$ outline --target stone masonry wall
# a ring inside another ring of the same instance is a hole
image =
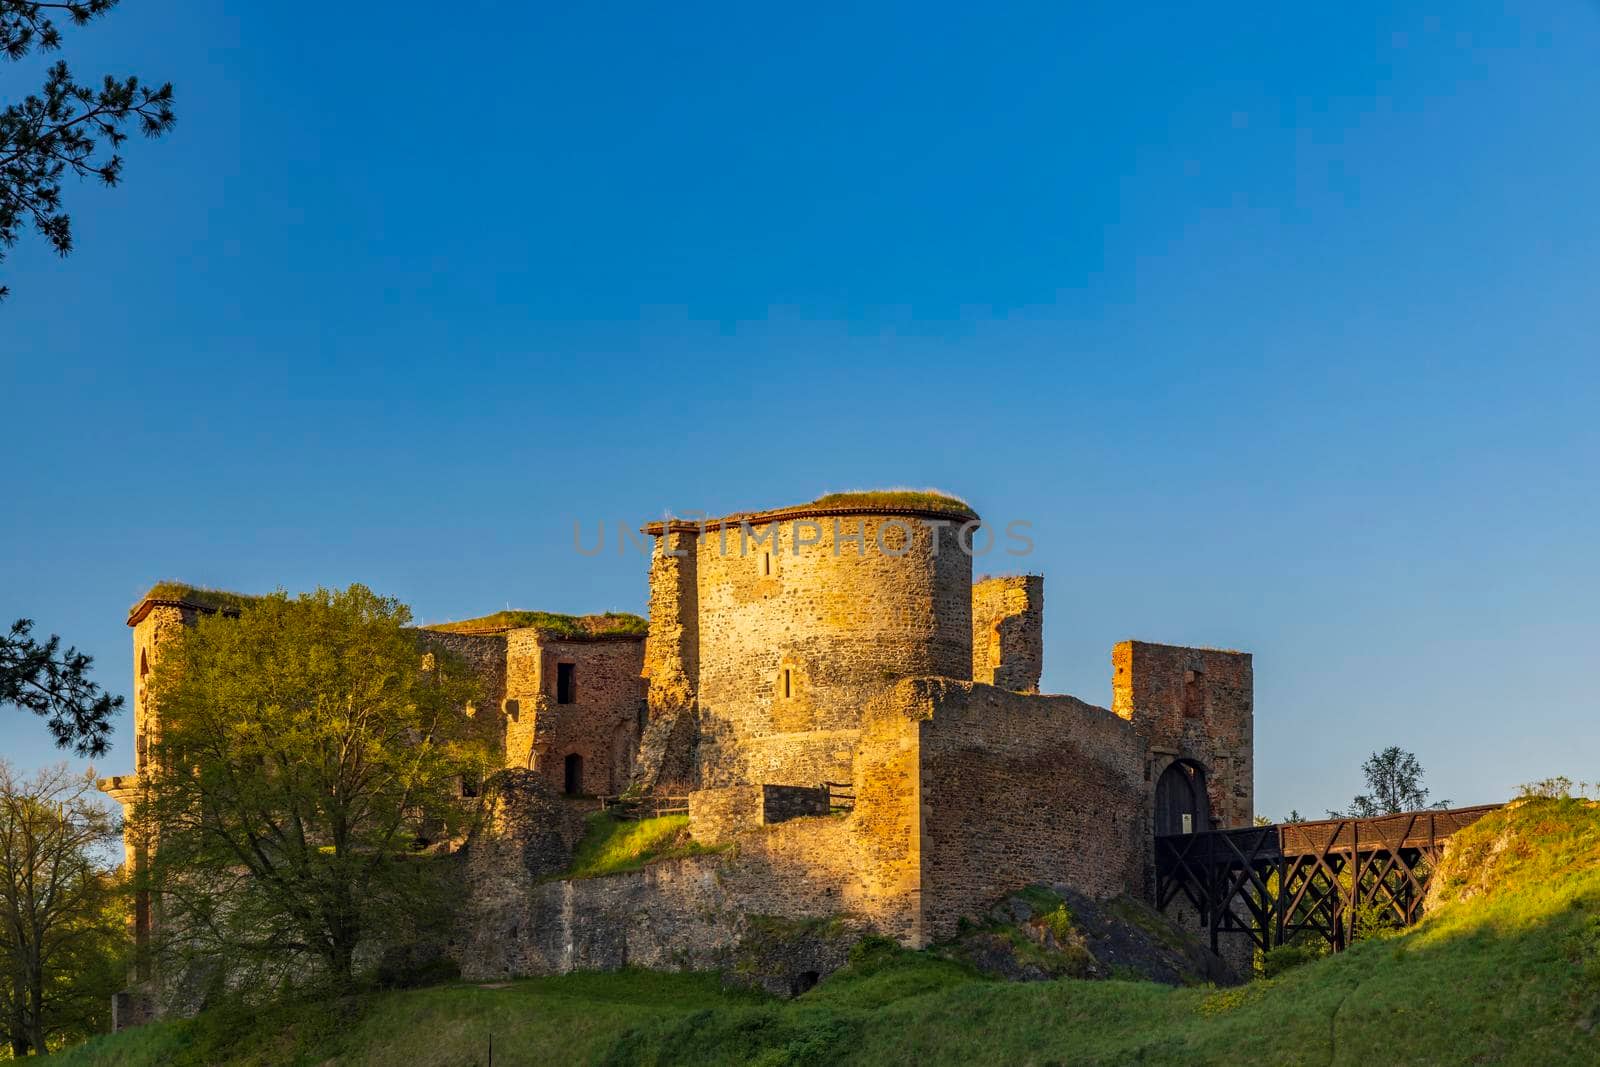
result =
[[[697,535],[668,529],[655,538],[650,569],[649,629],[644,648],[643,672],[646,679],[647,717],[633,772],[633,785],[672,792],[689,790],[699,784],[695,758],[698,729],[695,712],[694,683],[698,672]]]
[[[668,968],[720,966],[752,916],[803,919],[847,915],[906,944],[921,944],[916,722],[899,711],[876,717],[870,708],[857,758],[856,807],[847,815],[801,816],[762,826],[765,791],[756,783],[691,793],[691,826],[697,841],[723,847],[715,853],[652,865],[640,871],[582,880],[547,880],[569,843],[547,825],[554,793],[539,775],[501,792],[501,807],[467,846],[464,917],[453,952],[466,977],[474,979],[631,965]]]
[[[1029,696],[979,684],[920,678],[898,685],[888,699],[918,723],[921,831],[921,906],[924,937],[935,940],[953,935],[959,917],[977,915],[994,899],[1034,882],[1066,883],[1093,897],[1144,890],[1142,743],[1128,725],[1107,711],[1069,696]]]
[[[160,656],[162,647],[179,636],[184,626],[192,625],[199,615],[194,609],[165,605],[156,605],[133,627],[134,669],[133,705],[134,747],[134,774],[143,773],[159,732],[159,725],[150,702],[148,691],[149,676]]]
[[[1017,692],[1037,693],[1043,665],[1043,577],[1038,575],[988,577],[972,586],[972,639],[973,645],[972,680]]]
[[[565,757],[576,754],[582,761],[582,792],[590,794],[617,793],[625,789],[632,773],[639,735],[639,711],[643,696],[643,643],[638,637],[558,639],[531,627],[506,633],[507,765],[534,769],[557,792],[565,787]],[[573,664],[573,703],[558,703],[558,666],[563,663]]]
[[[1151,793],[1162,772],[1176,759],[1190,759],[1205,767],[1213,823],[1221,829],[1253,825],[1253,661],[1249,653],[1190,648],[1129,641],[1116,645],[1113,651],[1113,712],[1131,723],[1148,749],[1147,788]]]
[[[830,815],[829,795],[826,789],[745,783],[691,792],[688,799],[690,832],[695,841],[708,845],[724,844],[764,825],[772,825],[803,817]]]
[[[494,753],[498,760],[504,763],[503,730],[486,728],[500,722],[505,696],[506,643],[502,634],[462,634],[425,630],[416,630],[424,648],[445,653],[459,661],[473,675],[477,689],[477,698],[472,713],[486,725],[482,736],[501,751]]]
[[[891,936],[905,936],[903,915],[883,915],[882,902],[853,864],[855,832],[847,818],[825,817],[795,819],[741,836],[730,850],[655,864],[638,871],[577,880],[541,880],[531,872],[505,867],[505,879],[468,881],[468,912],[454,951],[464,977],[472,980],[634,966],[672,970],[723,967],[753,916],[794,919],[851,915]]]
[[[694,533],[668,532],[656,538],[653,548],[650,573],[649,629],[644,651],[644,674],[649,680],[648,695],[651,711],[689,706],[693,699],[693,681],[698,671],[697,547]]]
[[[934,674],[965,678],[971,670],[971,559],[959,547],[957,527],[910,517],[843,515],[777,522],[751,528],[763,541],[743,540],[739,527],[709,530],[697,538],[698,672],[695,688],[699,710],[701,783],[708,786],[743,781],[812,785],[849,776],[850,733],[859,729],[862,706],[872,694],[899,677]]]

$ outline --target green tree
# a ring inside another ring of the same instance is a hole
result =
[[[459,778],[486,770],[489,722],[463,713],[473,695],[469,673],[448,657],[427,652],[405,606],[355,585],[291,598],[281,592],[257,601],[236,617],[204,616],[163,652],[149,683],[158,733],[145,797],[135,805],[134,829],[150,856],[139,882],[152,893],[161,951],[285,973],[303,971],[307,956],[319,961],[326,977],[343,986],[353,979],[357,945],[382,942],[442,907],[442,884],[425,845],[455,832],[467,812],[458,798]]]
[[[114,186],[121,180],[123,161],[118,151],[132,126],[148,137],[159,137],[174,126],[173,93],[170,83],[152,87],[133,77],[104,76],[99,86],[77,82],[64,61],[49,66],[41,91],[0,109],[0,262],[23,228],[30,225],[64,257],[73,247],[72,223],[62,204],[62,179],[69,174]],[[81,26],[106,14],[119,0],[66,0],[62,2],[0,0],[0,54],[14,62],[34,52],[55,52],[62,44],[58,18]],[[10,291],[0,285],[0,300]]]
[[[22,780],[6,762],[0,760],[0,1032],[14,1056],[41,1053],[106,1027],[110,995],[120,982],[126,939],[119,882],[114,873],[115,821],[96,791],[93,773],[78,774],[59,764]]]
[[[1396,746],[1390,746],[1379,752],[1373,752],[1361,767],[1370,792],[1355,795],[1349,809],[1343,812],[1329,810],[1329,816],[1336,818],[1367,818],[1418,810],[1428,807],[1429,790],[1422,785],[1424,770],[1415,755]],[[1449,800],[1430,805],[1437,808],[1448,808]]]
[[[32,620],[22,618],[14,623],[8,633],[0,634],[0,705],[16,705],[45,718],[59,748],[72,748],[79,756],[102,756],[108,749],[113,716],[123,707],[123,697],[106,694],[88,677],[93,658],[72,648],[60,651],[60,637],[53,635],[41,644],[32,638]]]

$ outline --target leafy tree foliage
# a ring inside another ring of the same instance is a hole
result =
[[[38,1054],[106,1028],[110,995],[121,982],[126,937],[119,883],[113,872],[116,823],[98,796],[93,775],[72,773],[64,765],[48,768],[25,780],[0,760],[0,1033],[14,1056]]]
[[[104,694],[88,676],[93,658],[70,647],[62,654],[59,637],[53,634],[42,644],[32,639],[32,620],[20,619],[0,639],[0,705],[19,706],[45,718],[59,748],[71,748],[79,755],[101,757],[108,749],[113,716],[123,707],[123,697]]]
[[[1329,816],[1336,818],[1366,818],[1419,810],[1428,807],[1429,790],[1422,785],[1424,771],[1415,755],[1396,746],[1391,746],[1372,754],[1361,767],[1370,791],[1355,796],[1349,809],[1343,812],[1329,810]],[[1437,808],[1448,808],[1450,801],[1444,800],[1430,806]]]
[[[140,881],[150,892],[167,968],[223,959],[231,972],[253,963],[257,982],[289,981],[305,975],[309,956],[336,985],[352,981],[358,945],[378,943],[441,909],[442,882],[425,846],[454,832],[468,813],[457,794],[460,777],[484,772],[490,723],[463,713],[473,694],[469,673],[448,657],[426,651],[405,607],[356,584],[343,591],[262,598],[236,617],[205,616],[164,651],[151,676],[149,691],[159,726],[145,798],[135,804],[134,829],[149,857]]]
[[[73,248],[72,222],[63,207],[61,181],[68,174],[97,180],[110,187],[121,180],[123,160],[118,152],[132,126],[148,137],[159,137],[174,126],[173,91],[169,82],[153,88],[136,78],[105,75],[99,85],[76,82],[64,60],[49,67],[41,91],[0,109],[0,261],[29,224],[63,256]],[[14,62],[36,50],[50,53],[61,48],[60,18],[81,26],[107,13],[119,0],[72,0],[47,3],[30,0],[0,0],[0,54]],[[0,285],[0,299],[10,291]]]

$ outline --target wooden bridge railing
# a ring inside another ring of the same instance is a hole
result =
[[[1358,916],[1366,907],[1403,925],[1418,920],[1429,879],[1449,836],[1500,806],[1487,805],[1446,810],[1423,811],[1366,819],[1334,819],[1156,837],[1155,850],[1157,907],[1164,908],[1182,894],[1206,923],[1214,950],[1222,933],[1246,933],[1263,951],[1309,932],[1326,938],[1337,952],[1352,941]]]

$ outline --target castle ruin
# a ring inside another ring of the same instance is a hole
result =
[[[846,915],[913,948],[939,941],[1002,895],[1033,883],[1065,884],[1089,895],[1152,898],[1154,836],[1253,823],[1253,686],[1250,654],[1125,641],[1112,648],[1112,707],[1040,692],[1045,586],[1037,574],[973,579],[970,508],[950,498],[856,493],[805,505],[702,521],[653,522],[648,627],[628,616],[559,617],[513,612],[421,631],[429,643],[457,654],[478,674],[483,703],[503,720],[503,762],[520,784],[487,797],[484,829],[463,845],[466,895],[460,929],[449,949],[468,978],[553,973],[584,967],[717,965],[752,914],[799,919]],[[599,879],[560,879],[576,838],[570,813],[626,789],[686,796],[692,838],[718,850]],[[143,682],[164,641],[200,613],[231,608],[158,588],[133,609],[135,773],[102,783],[115,798],[131,802],[155,724]]]

